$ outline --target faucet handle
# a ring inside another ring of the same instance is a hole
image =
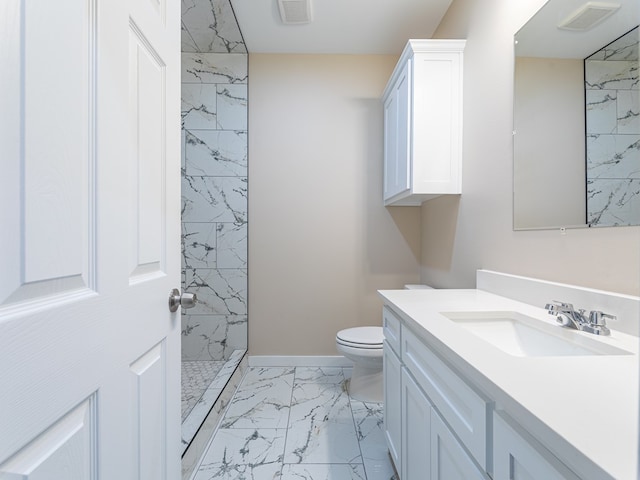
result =
[[[604,313],[601,311],[594,311],[596,310],[590,312],[589,319],[591,325],[596,326],[606,326],[606,318],[608,318],[615,321],[617,317],[615,315]]]
[[[555,312],[559,312],[568,311],[573,312],[574,310],[573,305],[569,303],[553,300],[552,303],[545,305],[545,309],[547,309],[549,313]]]

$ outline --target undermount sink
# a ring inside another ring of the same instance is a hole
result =
[[[590,338],[585,334],[580,334],[578,331],[547,323],[519,313],[506,311],[507,312],[442,312],[443,315],[483,340],[491,344],[510,355],[524,357],[557,356],[627,355],[632,353],[600,341],[598,337]]]

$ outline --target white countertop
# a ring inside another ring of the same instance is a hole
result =
[[[562,356],[552,357],[524,357],[512,356],[493,346],[444,316],[440,312],[515,311],[556,326],[554,318],[543,309],[480,290],[384,290],[379,292],[385,301],[403,320],[408,327],[427,342],[472,383],[496,402],[496,409],[504,410],[582,478],[605,478],[605,473],[618,480],[637,479],[639,362],[637,337],[612,330],[611,336],[594,338],[632,353],[628,355]],[[576,335],[595,335],[576,331]]]

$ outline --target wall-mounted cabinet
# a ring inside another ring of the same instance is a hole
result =
[[[462,130],[462,77],[464,40],[430,40],[409,40],[383,93],[384,123],[384,205],[420,205],[425,201],[444,194],[461,194]]]

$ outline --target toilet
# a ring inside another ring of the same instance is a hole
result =
[[[348,388],[351,397],[357,401],[383,403],[383,342],[384,336],[382,326],[364,326],[345,329],[338,332],[336,336],[336,345],[338,352],[353,362],[354,366]],[[431,289],[430,286],[419,284],[405,285],[405,289]]]
[[[367,326],[344,329],[338,332],[336,336],[336,347],[339,352],[354,363],[354,366],[348,388],[351,398],[358,401],[379,403],[383,402],[383,331],[382,327]]]

